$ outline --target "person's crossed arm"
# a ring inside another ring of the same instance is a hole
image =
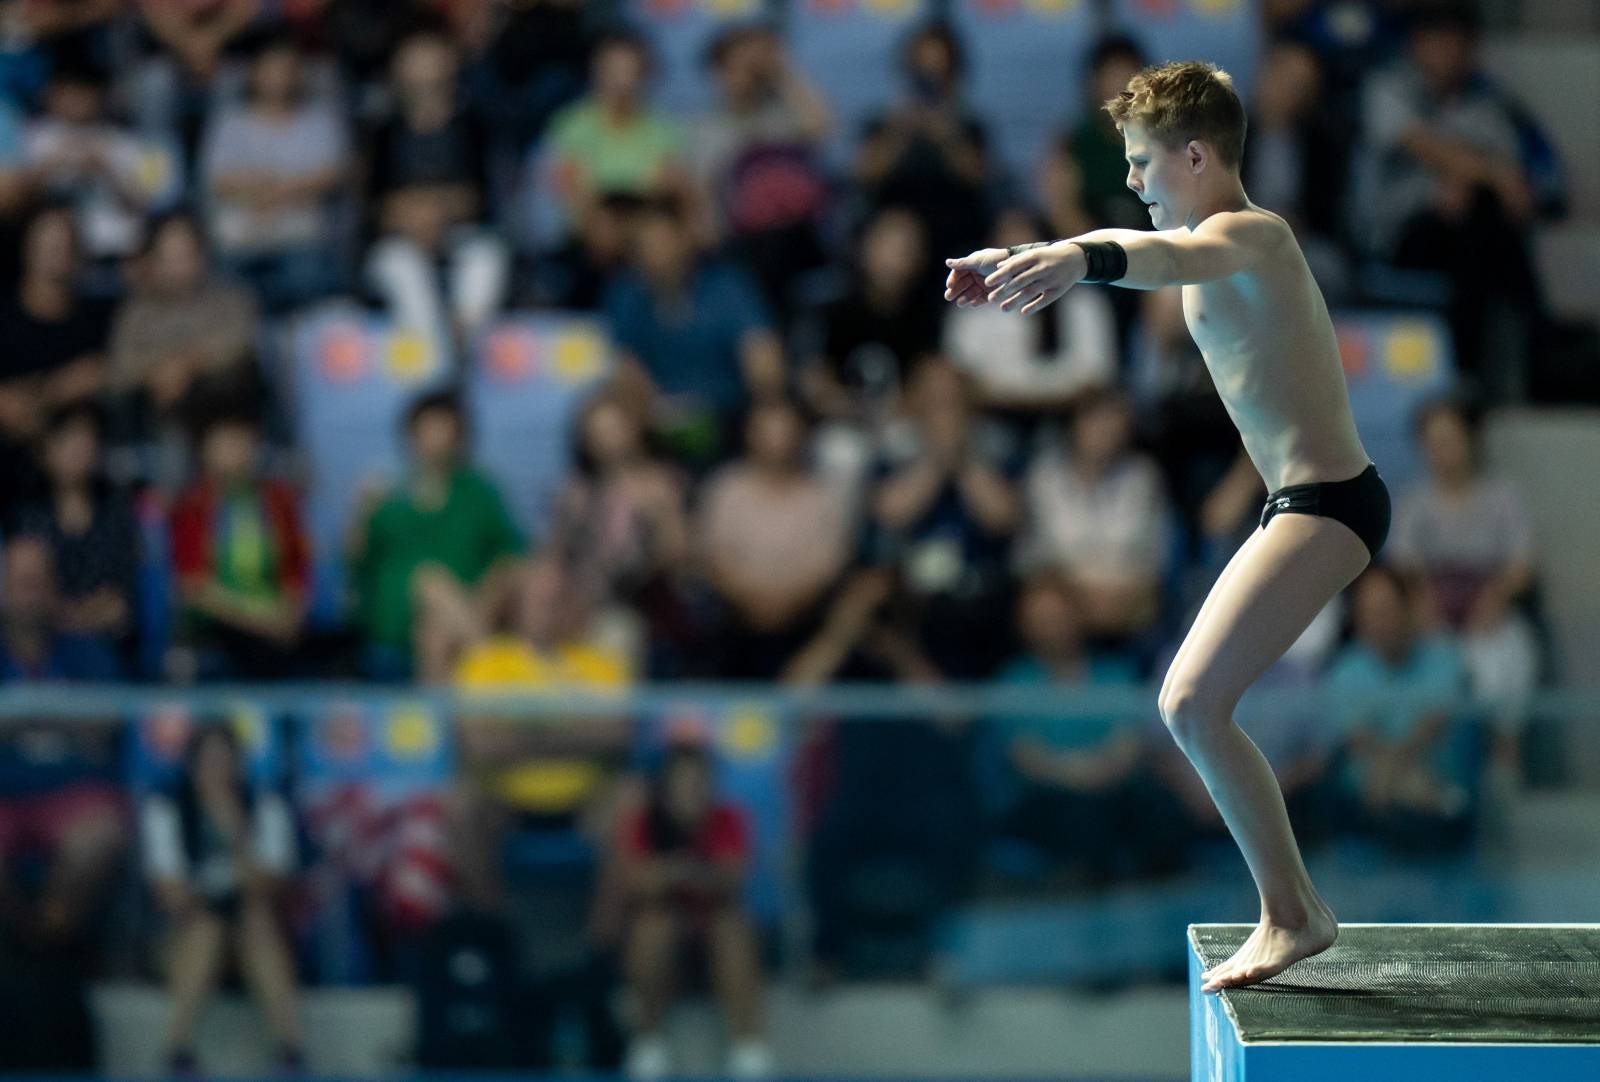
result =
[[[1184,227],[1154,232],[1124,229],[1100,229],[1078,237],[1016,250],[986,248],[958,259],[949,259],[945,298],[964,308],[995,302],[1008,312],[1020,302],[1023,316],[1045,308],[1089,276],[1090,263],[1084,245],[1113,241],[1126,254],[1127,269],[1111,283],[1126,288],[1153,290],[1172,285],[1218,280],[1252,268],[1263,253],[1292,236],[1285,224],[1271,217],[1247,211],[1212,214],[1192,230]]]

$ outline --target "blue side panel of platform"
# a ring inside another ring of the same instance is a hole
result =
[[[1202,969],[1201,959],[1186,938],[1188,961],[1188,976],[1190,1007],[1191,1082],[1246,1082],[1244,1050],[1231,1019],[1227,1017],[1224,1003],[1220,996],[1203,994],[1200,990]]]

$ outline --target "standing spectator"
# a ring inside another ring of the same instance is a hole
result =
[[[84,253],[93,260],[110,260],[131,254],[139,245],[143,216],[174,198],[181,189],[182,173],[162,149],[110,122],[105,115],[106,77],[97,71],[65,67],[54,73],[47,88],[44,113],[30,124],[25,137],[24,156],[32,188],[53,198],[68,201],[74,208]]]
[[[21,513],[21,532],[49,542],[57,579],[60,629],[65,633],[96,638],[107,643],[127,646],[132,635],[139,544],[137,526],[131,505],[123,493],[112,490],[103,474],[100,419],[93,407],[77,404],[54,413],[47,422],[42,441],[42,461],[47,482],[45,500]]]
[[[1104,881],[1114,873],[1119,851],[1144,867],[1171,867],[1185,840],[1174,798],[1141,768],[1148,726],[1110,713],[1086,716],[1076,711],[1069,717],[1030,715],[995,718],[987,725],[987,802],[1002,835],[1029,840],[1063,862],[1081,863],[1093,879]],[[1047,571],[1030,579],[1021,590],[1015,623],[1025,652],[1008,663],[996,677],[1001,684],[1045,688],[1068,697],[1082,688],[1133,689],[1139,684],[1135,670],[1123,660],[1085,649],[1083,610],[1066,580]]]
[[[207,129],[200,170],[210,207],[210,225],[218,252],[228,264],[250,282],[270,312],[279,313],[337,291],[341,286],[340,260],[329,241],[339,235],[332,200],[345,188],[350,172],[350,143],[344,122],[330,103],[313,101],[307,96],[301,52],[290,38],[275,38],[263,44],[252,60],[248,90],[242,103],[224,108]]]
[[[1472,798],[1477,789],[1467,735],[1449,712],[1450,703],[1465,689],[1465,672],[1455,644],[1447,638],[1419,635],[1412,602],[1401,579],[1381,567],[1369,569],[1356,583],[1353,607],[1354,638],[1330,667],[1326,688],[1340,706],[1338,719],[1349,752],[1344,782],[1367,827],[1397,846],[1434,853],[1468,841],[1472,828]]]
[[[1541,661],[1534,631],[1520,606],[1534,584],[1533,541],[1530,520],[1516,489],[1507,481],[1484,474],[1477,434],[1469,413],[1460,402],[1442,398],[1419,411],[1415,429],[1427,470],[1427,478],[1397,501],[1388,562],[1408,578],[1419,604],[1420,625],[1459,636],[1472,692],[1485,699],[1514,699],[1534,691]],[[1497,783],[1514,781],[1520,774],[1520,734],[1526,715],[1514,706],[1495,710],[1494,756]]]
[[[971,250],[979,245],[986,218],[989,187],[994,177],[984,128],[962,101],[961,90],[966,58],[951,25],[936,20],[919,27],[907,37],[900,54],[901,74],[906,84],[906,95],[889,112],[869,122],[855,163],[855,178],[875,205],[904,205],[912,208],[929,224],[931,249],[937,253]]]
[[[375,493],[357,514],[349,541],[350,561],[360,600],[360,617],[373,675],[388,678],[411,673],[432,684],[445,681],[463,644],[483,638],[486,619],[501,595],[503,562],[519,554],[524,545],[492,480],[469,463],[467,417],[457,396],[443,392],[421,396],[406,410],[405,425],[411,476],[387,494]]]
[[[763,983],[755,934],[741,899],[750,853],[749,826],[738,807],[716,800],[709,751],[701,745],[679,743],[671,746],[653,781],[647,803],[622,824],[619,849],[622,880],[629,907],[624,946],[625,975],[638,1004],[636,1030],[625,1068],[632,1079],[657,1079],[670,1074],[670,1052],[662,1032],[676,984],[682,979],[682,947],[690,941],[708,953],[712,981],[733,1036],[725,1070],[736,1078],[764,1077],[772,1073],[772,1057],[763,1037]]]
[[[600,39],[592,52],[589,95],[563,108],[550,121],[542,149],[568,231],[579,230],[602,197],[613,193],[672,198],[687,206],[692,205],[692,176],[687,167],[684,135],[675,121],[651,107],[646,91],[655,65],[646,39],[630,31],[612,31]]]
[[[851,527],[843,499],[811,472],[805,458],[807,441],[804,422],[794,407],[781,401],[755,407],[746,423],[746,458],[726,467],[707,482],[699,515],[700,554],[710,586],[728,609],[728,618],[720,633],[718,676],[762,680],[775,679],[821,623],[822,606],[850,556]]]
[[[1103,290],[1074,289],[1041,320],[1014,320],[996,307],[953,308],[944,319],[944,350],[953,362],[970,373],[984,408],[1004,410],[1026,423],[1067,410],[1083,393],[1115,382],[1118,366],[1117,334],[1112,307]],[[992,238],[996,248],[1025,243],[1045,232],[1044,226],[1024,210],[1014,209],[999,215]]]
[[[578,581],[597,590],[602,599],[637,612],[645,622],[647,643],[658,653],[687,649],[689,635],[679,581],[688,562],[691,549],[686,480],[678,469],[650,455],[639,420],[616,395],[603,393],[586,403],[576,422],[575,470],[560,494],[545,550],[567,567]],[[657,656],[649,667],[656,674],[663,659]]]
[[[175,1075],[192,1077],[198,1070],[193,1044],[198,1015],[213,992],[220,967],[228,953],[235,953],[249,988],[260,1003],[280,1050],[279,1065],[291,1071],[304,1067],[292,951],[277,911],[294,868],[294,824],[287,804],[278,794],[251,784],[237,739],[226,725],[208,724],[194,732],[185,753],[183,767],[172,793],[148,797],[141,814],[145,873],[169,924],[168,986],[172,1003],[168,1037],[168,1067]]]
[[[255,376],[253,361],[259,329],[257,305],[251,291],[218,275],[212,270],[204,234],[197,219],[185,212],[154,220],[148,230],[144,252],[134,268],[132,290],[117,312],[110,336],[110,391],[120,399],[130,437],[148,438],[177,425],[182,407],[198,382],[238,395],[250,387]]]
[[[45,951],[75,942],[92,926],[87,922],[111,878],[127,840],[119,791],[114,727],[80,721],[68,724],[27,723],[6,728],[0,744],[0,930],[15,932],[20,943]],[[123,675],[114,653],[101,638],[63,632],[50,549],[45,539],[21,535],[8,538],[0,564],[0,680],[9,685],[63,681],[112,682]],[[42,851],[47,859],[43,885],[29,906],[13,883],[17,860],[25,850]]]
[[[260,425],[252,411],[230,405],[218,407],[201,421],[197,435],[201,475],[174,503],[171,523],[174,571],[201,679],[270,679],[294,674],[309,596],[310,556],[298,496],[286,483],[263,476],[260,461]]]
[[[489,140],[484,126],[460,98],[458,58],[454,44],[440,32],[421,32],[404,39],[395,55],[390,79],[396,110],[376,131],[368,172],[368,190],[380,236],[367,259],[367,274],[397,324],[429,334],[435,341],[467,343],[503,305],[508,287],[509,254],[503,242],[482,227],[487,217]]]
[[[1171,555],[1171,525],[1166,495],[1156,463],[1131,447],[1132,416],[1129,405],[1122,393],[1108,389],[1086,396],[1074,414],[1065,445],[1045,449],[1030,466],[1026,482],[1029,529],[1022,560],[1026,565],[1054,567],[1068,575],[1082,600],[1085,623],[1092,635],[1125,642],[1152,628],[1160,614],[1161,583]]]
[[[1005,613],[1009,606],[1008,562],[1012,539],[1021,518],[1021,500],[1015,484],[1016,457],[1003,435],[974,416],[970,386],[961,372],[946,362],[927,362],[918,371],[909,390],[907,422],[886,437],[870,499],[869,559],[898,569],[916,638],[938,671],[953,679],[983,679],[1008,654]]]
[[[691,156],[712,208],[720,212],[719,229],[764,286],[769,301],[787,319],[791,285],[799,274],[822,262],[818,225],[828,193],[819,158],[833,123],[826,102],[785,53],[781,38],[771,26],[746,24],[723,31],[712,43],[708,59],[721,95],[717,107],[696,124],[691,133]]]
[[[0,509],[0,521],[10,517],[23,502],[36,494],[39,477],[30,448],[44,418],[61,406],[94,398],[103,388],[105,369],[104,353],[110,318],[109,304],[82,296],[78,290],[78,245],[71,210],[59,204],[47,204],[35,210],[21,229],[21,276],[14,295],[0,299],[0,341],[6,345],[0,364]]]
[[[736,421],[749,404],[781,395],[785,380],[784,352],[758,287],[742,269],[728,262],[705,261],[681,207],[668,201],[647,205],[639,224],[634,272],[620,277],[608,292],[605,308],[621,356],[620,389],[645,404],[654,426],[670,441],[678,459],[702,468],[727,455]]]
[[[134,72],[131,88],[136,118],[147,133],[174,138],[183,146],[186,158],[192,154],[204,116],[212,104],[227,51],[253,23],[262,9],[261,0],[136,0],[143,30],[156,49]]]
[[[1478,53],[1479,19],[1467,4],[1446,2],[1425,5],[1414,15],[1406,57],[1392,68],[1371,76],[1364,90],[1362,122],[1364,145],[1355,206],[1366,245],[1401,266],[1433,269],[1450,276],[1453,293],[1450,310],[1456,357],[1463,370],[1488,382],[1498,394],[1519,391],[1527,358],[1527,337],[1541,310],[1538,282],[1528,247],[1528,225],[1536,213],[1536,196],[1521,162],[1518,125],[1510,107],[1481,72]],[[1492,360],[1503,369],[1490,373],[1485,365]],[[1491,329],[1508,333],[1506,339],[1489,335]]]

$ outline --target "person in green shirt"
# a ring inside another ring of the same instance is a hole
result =
[[[367,649],[367,668],[374,679],[413,675],[429,683],[449,680],[452,660],[462,644],[483,637],[487,613],[495,610],[509,571],[525,547],[492,480],[467,462],[467,420],[461,401],[452,393],[439,391],[416,400],[405,414],[405,432],[411,459],[410,477],[385,494],[374,493],[357,516],[348,542],[349,560],[359,598],[359,621]]]

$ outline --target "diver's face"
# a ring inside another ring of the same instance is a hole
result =
[[[1158,141],[1138,122],[1130,120],[1124,124],[1125,155],[1129,168],[1126,184],[1148,207],[1152,224],[1158,229],[1171,228],[1182,225],[1188,219],[1190,176],[1185,148],[1170,148]]]

